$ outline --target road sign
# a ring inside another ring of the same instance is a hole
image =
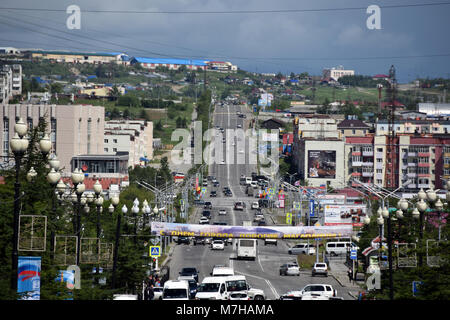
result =
[[[158,244],[160,242],[159,238],[151,238],[150,240],[152,243],[154,245]]]
[[[310,217],[313,217],[314,215],[314,200],[311,199],[309,203],[309,209]]]
[[[160,257],[161,255],[161,247],[159,246],[150,246],[150,256],[153,257]]]
[[[286,224],[290,224],[288,225],[292,224],[292,213],[286,213]]]
[[[357,251],[355,250],[351,250],[350,253],[350,259],[355,260],[357,260]]]
[[[420,285],[424,283],[421,281],[412,281],[412,286],[413,296],[415,296],[419,293]]]

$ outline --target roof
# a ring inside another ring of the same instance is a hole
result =
[[[36,50],[32,50],[29,52],[33,53],[52,54],[71,55],[79,55],[98,56],[115,56],[123,54],[114,52],[110,53],[106,53],[86,52],[82,52],[62,51],[58,51]]]
[[[370,128],[370,127],[362,121],[360,120],[352,120],[346,119],[337,124],[338,129],[351,128],[365,128],[363,129]]]
[[[389,76],[387,75],[382,74],[378,74],[373,77],[375,78],[389,78]]]
[[[207,60],[186,59],[164,58],[153,58],[139,57],[135,57],[132,59],[140,63],[162,64],[168,64],[187,65],[191,65],[206,66],[206,64]]]

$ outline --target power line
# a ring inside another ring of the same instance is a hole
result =
[[[197,10],[187,11],[149,11],[127,10],[101,10],[87,9],[81,11],[84,13],[103,13],[126,14],[254,14],[277,13],[296,13],[319,12],[353,11],[360,10],[367,10],[367,7],[346,7],[338,8],[325,8],[303,9],[278,9],[256,10],[233,10],[211,11],[201,11]],[[424,3],[410,4],[388,5],[378,5],[382,9],[411,8],[450,5],[450,2],[439,2],[437,3]],[[66,9],[36,8],[1,7],[0,10],[34,11],[49,12],[66,12]]]

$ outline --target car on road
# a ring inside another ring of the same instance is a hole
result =
[[[297,263],[289,263],[281,265],[279,271],[280,276],[285,275],[294,275],[298,276],[300,275],[300,271],[299,267]]]
[[[254,220],[252,221],[256,222],[260,221],[265,220],[264,215],[260,213],[256,213],[254,217]]]
[[[313,277],[316,275],[323,275],[327,277],[328,275],[327,264],[322,262],[320,263],[315,263],[312,269],[312,275]]]
[[[154,295],[153,300],[162,300],[163,287],[160,287],[157,286],[153,287],[153,289]]]
[[[249,184],[254,188],[258,188],[258,185],[256,181],[253,181]]]
[[[205,238],[203,237],[194,237],[193,241],[193,245],[195,245],[200,244],[205,245]]]
[[[179,236],[178,239],[177,244],[181,244],[184,243],[188,245],[190,244],[190,239],[189,237]]]
[[[207,210],[203,210],[202,215],[202,216],[207,218],[210,219],[211,217],[211,211]]]
[[[214,181],[213,184],[214,187],[219,187],[220,185],[219,181]]]
[[[237,202],[235,202],[234,206],[234,210],[238,210],[243,211],[245,207],[245,204],[243,202],[239,201]]]
[[[277,239],[269,238],[265,238],[264,241],[264,245],[272,244],[273,245],[277,246]]]
[[[226,143],[226,139],[224,137],[222,141],[224,143]]]
[[[236,293],[231,293],[228,298],[228,300],[251,300],[247,293],[243,292],[238,292]]]
[[[299,300],[306,296],[319,295],[329,298],[336,297],[337,292],[331,285],[325,284],[307,284],[303,289],[290,291],[280,297],[280,299],[285,300]]]
[[[257,224],[259,226],[266,226],[267,225],[265,219],[262,219],[258,221]]]
[[[258,201],[254,201],[253,203],[252,201],[251,208],[254,209],[259,209],[259,205]]]
[[[198,282],[198,270],[194,267],[183,267],[179,273],[179,276],[182,277],[190,277],[194,279]]]
[[[225,193],[225,196],[228,197],[233,197],[232,191],[231,190],[227,190]]]
[[[214,250],[224,250],[224,245],[225,247],[224,241],[220,240],[214,240],[211,245],[211,249]]]
[[[208,184],[207,180],[204,180],[202,184],[203,187],[207,187],[208,185]]]
[[[210,193],[210,197],[217,197],[217,192],[215,191],[211,191]]]
[[[312,255],[316,253],[316,251],[313,245],[309,245],[306,243],[302,243],[295,245],[288,249],[288,253],[297,255],[300,254],[305,254]]]
[[[227,210],[225,209],[220,209],[218,214],[221,215],[226,215],[227,214]]]
[[[199,221],[199,224],[209,224],[209,219],[205,217],[201,217]]]
[[[189,285],[187,281],[185,280],[169,280],[164,283],[164,285],[162,299],[163,300],[189,300]]]
[[[189,285],[189,297],[190,299],[194,299],[197,292],[198,283],[197,282],[195,279],[190,279],[192,280],[187,280]]]
[[[208,201],[206,203],[205,201],[204,208],[205,209],[212,209],[212,203]]]

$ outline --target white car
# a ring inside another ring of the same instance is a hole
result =
[[[305,254],[314,255],[316,252],[315,248],[313,245],[309,245],[306,243],[302,243],[295,245],[288,249],[288,253],[297,255],[300,254]]]
[[[315,263],[312,270],[312,276],[319,275],[319,274],[321,275],[328,276],[327,265],[328,264],[321,262],[323,263]]]
[[[277,239],[267,238],[265,238],[264,241],[264,245],[271,244],[275,244],[273,245],[277,246]]]
[[[155,287],[153,288],[154,294],[153,300],[162,300],[163,288],[164,287]]]
[[[224,242],[221,240],[214,240],[211,245],[211,249],[214,250],[224,250]]]
[[[206,217],[201,217],[199,221],[199,224],[209,224],[209,219]]]
[[[220,164],[223,165],[225,164],[225,161],[223,159]]]
[[[219,211],[219,215],[226,215],[227,213],[228,212],[224,209],[220,209]]]
[[[231,293],[228,298],[228,300],[251,300],[247,293],[243,292],[238,292],[236,293]]]
[[[303,296],[307,296],[320,295],[330,298],[331,297],[336,297],[337,292],[336,291],[331,285],[325,284],[307,284],[302,290],[296,291],[292,291],[288,292],[281,297],[284,299],[303,299]]]
[[[259,204],[256,200],[255,202],[252,202],[251,207],[253,209],[258,209],[259,208]]]
[[[285,275],[294,275],[299,276],[300,274],[300,270],[299,266],[295,263],[289,263],[285,264],[284,263],[281,267],[280,265],[280,271],[279,269],[280,276]]]

